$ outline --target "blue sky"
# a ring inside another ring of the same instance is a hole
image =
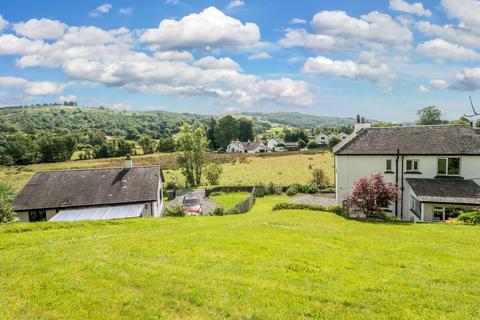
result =
[[[39,1],[2,1],[0,9],[0,106],[58,101],[76,99],[80,105],[93,106],[102,105],[123,110],[163,110],[214,114],[243,111],[296,111],[313,114],[343,116],[354,116],[358,113],[370,118],[392,121],[412,121],[419,107],[436,104],[443,110],[446,118],[453,119],[468,111],[468,95],[480,102],[480,52],[480,0],[455,0],[419,1],[411,0],[360,1],[218,1],[214,0],[196,1]]]

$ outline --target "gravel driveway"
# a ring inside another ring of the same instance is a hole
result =
[[[335,194],[333,193],[320,193],[316,194],[302,195],[294,197],[288,202],[295,203],[310,204],[319,205],[330,206],[335,204],[336,203],[335,198]]]
[[[181,205],[183,200],[184,195],[188,193],[192,193],[196,195],[200,200],[202,209],[204,214],[207,214],[213,212],[219,205],[210,199],[205,196],[205,189],[195,189],[191,190],[181,190],[177,192],[177,196],[172,200],[164,204],[163,211],[164,211],[168,208],[175,205]]]

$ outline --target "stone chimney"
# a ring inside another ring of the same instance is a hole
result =
[[[359,132],[361,130],[366,128],[370,128],[371,127],[371,123],[355,123],[354,128],[354,132],[355,134]]]
[[[131,158],[131,156],[132,155],[128,154],[125,160],[125,168],[127,168],[128,169],[133,167],[133,162]]]

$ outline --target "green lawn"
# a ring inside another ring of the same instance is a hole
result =
[[[339,319],[480,319],[480,228],[460,225],[367,223],[344,219],[329,213],[306,211],[270,211],[275,202],[286,201],[286,197],[259,198],[253,210],[244,215],[152,219],[106,222],[16,224],[0,227],[0,319],[240,319],[280,319],[303,318]]]
[[[249,192],[233,192],[231,193],[219,193],[210,195],[210,199],[214,201],[223,207],[223,208],[228,209],[235,207],[235,205],[244,200],[249,196]]]

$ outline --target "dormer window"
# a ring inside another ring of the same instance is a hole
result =
[[[460,175],[460,158],[456,157],[453,157],[449,158],[439,158],[437,164],[437,174],[440,175]]]
[[[407,160],[406,163],[406,171],[409,172],[418,172],[419,168],[419,160]]]

